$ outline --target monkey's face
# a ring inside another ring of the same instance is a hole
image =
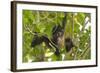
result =
[[[57,36],[57,40],[58,46],[59,48],[63,48],[64,46],[64,34],[61,32],[59,32]]]

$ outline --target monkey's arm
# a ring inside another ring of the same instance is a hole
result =
[[[32,41],[31,46],[31,47],[35,47],[37,45],[42,44],[40,43],[45,42],[46,46],[47,46],[54,49],[55,55],[59,56],[60,54],[58,47],[50,40],[49,39],[48,37],[43,35],[44,36],[40,36],[40,37],[36,35],[36,37],[35,35]]]

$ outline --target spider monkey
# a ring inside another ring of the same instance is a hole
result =
[[[52,29],[52,38],[51,38],[51,42],[46,35],[38,36],[36,32],[36,35],[35,34],[33,39],[31,43],[31,47],[35,47],[37,45],[41,44],[42,42],[45,42],[46,46],[51,47],[51,45],[52,45],[53,47],[55,47],[55,55],[59,56],[60,55],[60,52],[59,49],[60,47],[58,46],[63,43],[66,49],[67,52],[69,52],[73,46],[74,47],[72,40],[70,37],[69,38],[64,38],[64,43],[60,41],[62,40],[62,37],[64,36],[64,30],[65,30],[66,20],[67,20],[67,13],[64,13],[65,15],[64,18],[62,19],[62,25],[58,24],[58,25],[56,25],[53,27],[53,29]],[[50,44],[52,44],[50,45]]]
[[[52,30],[52,39],[53,43],[57,45],[59,50],[60,47],[59,46],[60,44],[64,44],[66,51],[68,52],[74,47],[75,47],[71,38],[70,37],[64,38],[64,34],[66,23],[67,17],[67,13],[64,13],[65,15],[62,21],[62,25],[55,25]],[[64,41],[64,42],[63,43],[63,41]]]
[[[59,24],[54,26],[52,30],[52,39],[53,43],[56,43],[54,44],[59,45],[60,43],[59,44],[60,38],[61,40],[64,35],[64,33],[66,22],[66,18],[67,20],[66,12],[65,15],[63,19],[62,20],[62,25]]]

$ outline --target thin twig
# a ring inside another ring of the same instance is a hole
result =
[[[87,55],[89,55],[90,48],[89,47],[82,57],[83,60]]]
[[[37,23],[41,22],[40,21],[40,18],[39,11],[35,12],[37,13]]]
[[[89,21],[88,19],[86,23],[84,23],[86,19],[86,15],[85,18],[83,22],[83,26],[79,34],[81,37],[81,35],[84,30],[86,26]]]
[[[24,29],[29,32],[33,35],[35,34],[30,30],[28,26],[24,26]]]
[[[89,43],[87,47],[81,54],[78,58],[80,59],[83,55],[84,57],[85,52],[89,49],[87,48],[90,48],[90,42],[88,40],[88,44]],[[87,39],[89,39],[88,37]]]
[[[79,33],[80,36],[77,38],[80,38],[82,34],[83,30],[84,32],[85,27],[89,21],[89,20],[85,23],[84,23],[86,19],[86,15],[83,22],[83,26],[80,32]],[[76,53],[74,57],[74,59],[78,59],[76,57],[78,53],[78,49],[77,48]],[[79,44],[78,47],[79,49]],[[79,43],[79,42],[78,41],[78,43]]]

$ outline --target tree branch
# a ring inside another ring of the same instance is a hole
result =
[[[24,26],[24,29],[29,32],[33,35],[35,34],[30,30],[28,26]]]

